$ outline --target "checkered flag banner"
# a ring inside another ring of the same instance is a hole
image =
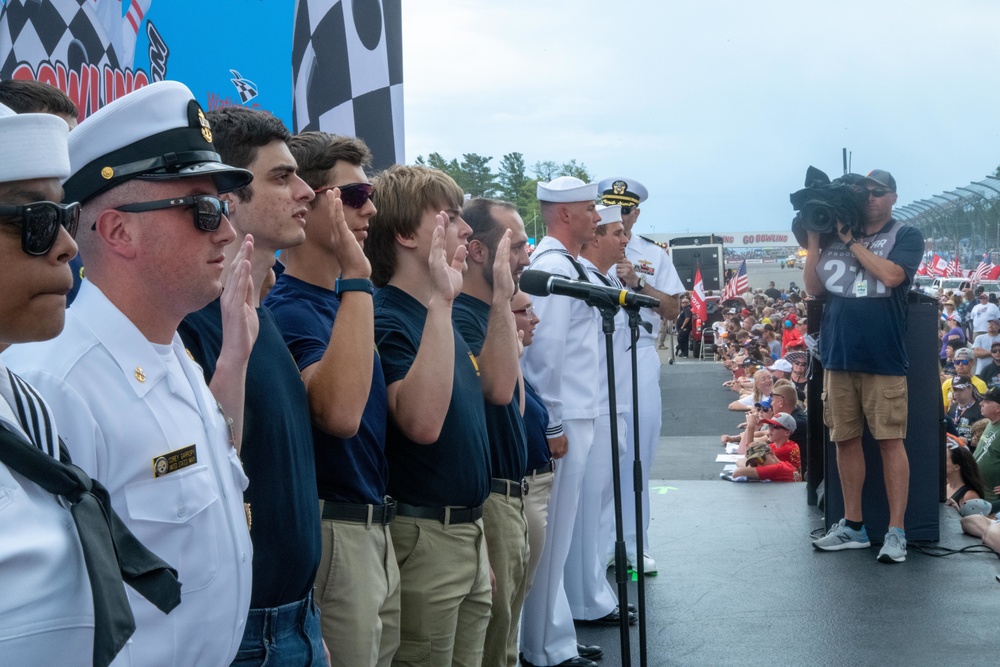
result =
[[[120,68],[119,55],[97,11],[97,4],[92,0],[8,0],[0,12],[0,79],[11,79],[19,63],[64,62],[70,70],[79,70],[81,63],[87,63],[102,68],[107,65],[113,68]]]
[[[401,0],[296,0],[292,59],[293,79],[293,120],[295,132],[316,130],[362,138],[373,152],[373,168],[380,169],[392,164],[404,162]]]
[[[244,104],[258,96],[258,88],[253,82],[243,78],[237,70],[229,69],[230,73],[235,77],[231,80],[240,95],[241,101]]]

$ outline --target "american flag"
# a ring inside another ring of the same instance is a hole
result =
[[[749,290],[749,282],[747,272],[746,259],[743,259],[736,274],[727,282],[723,295],[723,300],[733,299],[737,298],[743,293]]]
[[[956,256],[951,263],[947,266],[947,276],[952,277],[959,277],[963,276],[959,261],[959,258]]]
[[[982,260],[974,272],[972,277],[974,281],[979,281],[986,280],[994,267],[993,263],[988,260],[988,255],[985,253]]]

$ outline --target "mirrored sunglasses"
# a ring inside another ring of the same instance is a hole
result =
[[[54,247],[60,227],[65,228],[71,237],[75,237],[80,217],[80,203],[60,204],[44,201],[22,205],[0,204],[0,216],[9,216],[15,219],[6,222],[20,226],[21,230],[22,249],[27,254],[33,256],[44,256]]]

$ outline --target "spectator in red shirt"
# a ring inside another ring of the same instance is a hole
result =
[[[789,439],[796,427],[795,418],[785,412],[779,412],[772,418],[765,418],[760,421],[770,426],[768,433],[771,441],[767,444],[779,460],[791,464],[797,473],[801,472],[800,448],[797,444]],[[748,448],[748,459],[750,458]]]
[[[791,463],[779,460],[770,446],[762,443],[756,443],[748,447],[746,465],[738,466],[732,473],[732,478],[745,477],[752,480],[783,482],[800,481],[799,474]]]

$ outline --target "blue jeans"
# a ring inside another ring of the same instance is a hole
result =
[[[249,610],[245,632],[237,655],[231,665],[235,667],[326,667],[327,663],[323,646],[319,613],[310,593],[304,600],[274,608]]]

